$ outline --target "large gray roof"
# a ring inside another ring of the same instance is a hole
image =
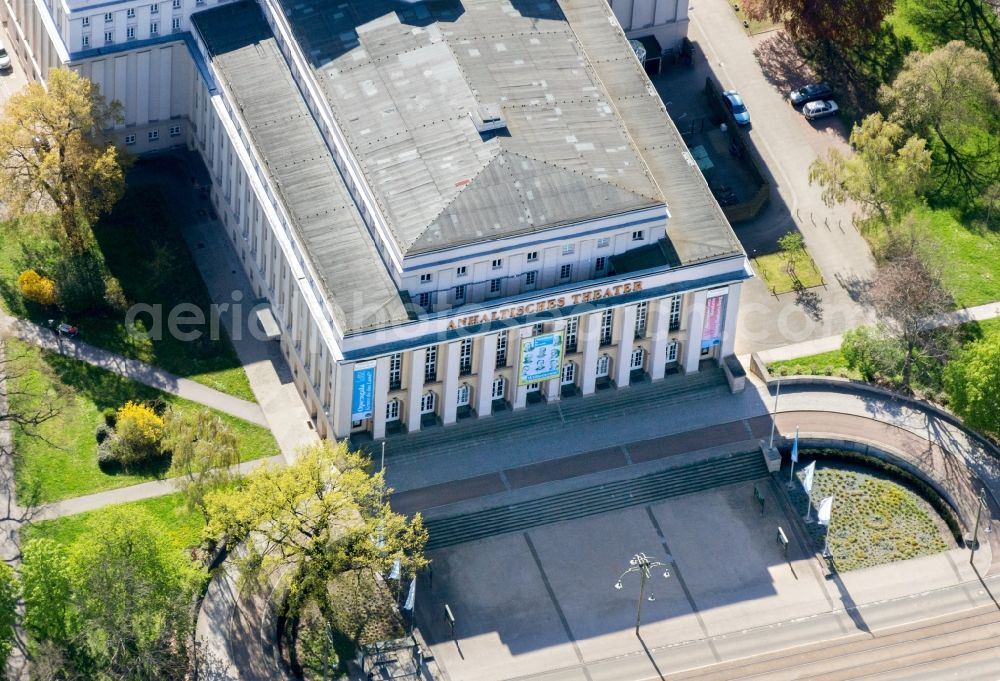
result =
[[[556,2],[504,2],[496,0],[406,3],[387,0],[281,0],[287,17],[364,172],[402,253],[419,253],[663,204],[662,197]],[[479,135],[469,114],[481,104],[498,104],[508,127],[506,133]],[[628,56],[625,41],[617,49]]]
[[[347,332],[387,325],[409,319],[400,295],[381,260],[314,121],[294,81],[258,5],[242,1],[195,14],[192,19],[203,38],[217,68],[242,115],[281,200],[321,279],[338,322]]]

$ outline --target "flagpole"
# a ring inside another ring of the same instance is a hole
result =
[[[778,380],[776,388],[774,408],[772,412],[772,426],[770,435],[769,446],[768,448],[769,450],[773,449],[773,444],[775,431],[776,415],[777,408],[778,402],[778,397],[780,393],[780,380]]]

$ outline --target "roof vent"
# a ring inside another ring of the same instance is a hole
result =
[[[500,129],[505,128],[507,124],[504,119],[499,105],[495,103],[489,103],[485,104],[479,104],[475,110],[468,112],[480,134]]]

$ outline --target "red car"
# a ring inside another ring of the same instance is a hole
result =
[[[55,329],[55,331],[58,335],[70,337],[76,337],[78,334],[78,328],[67,323],[60,323]]]

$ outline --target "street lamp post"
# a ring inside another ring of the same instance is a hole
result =
[[[623,579],[628,573],[638,572],[640,577],[640,588],[638,601],[635,632],[638,637],[641,621],[642,602],[646,600],[645,593],[646,584],[651,575],[651,569],[668,566],[664,563],[652,560],[641,552],[629,559],[630,567],[623,572],[614,586],[617,591],[623,589]],[[663,578],[670,578],[669,569],[664,569]],[[656,599],[652,592],[648,598],[651,602]]]

